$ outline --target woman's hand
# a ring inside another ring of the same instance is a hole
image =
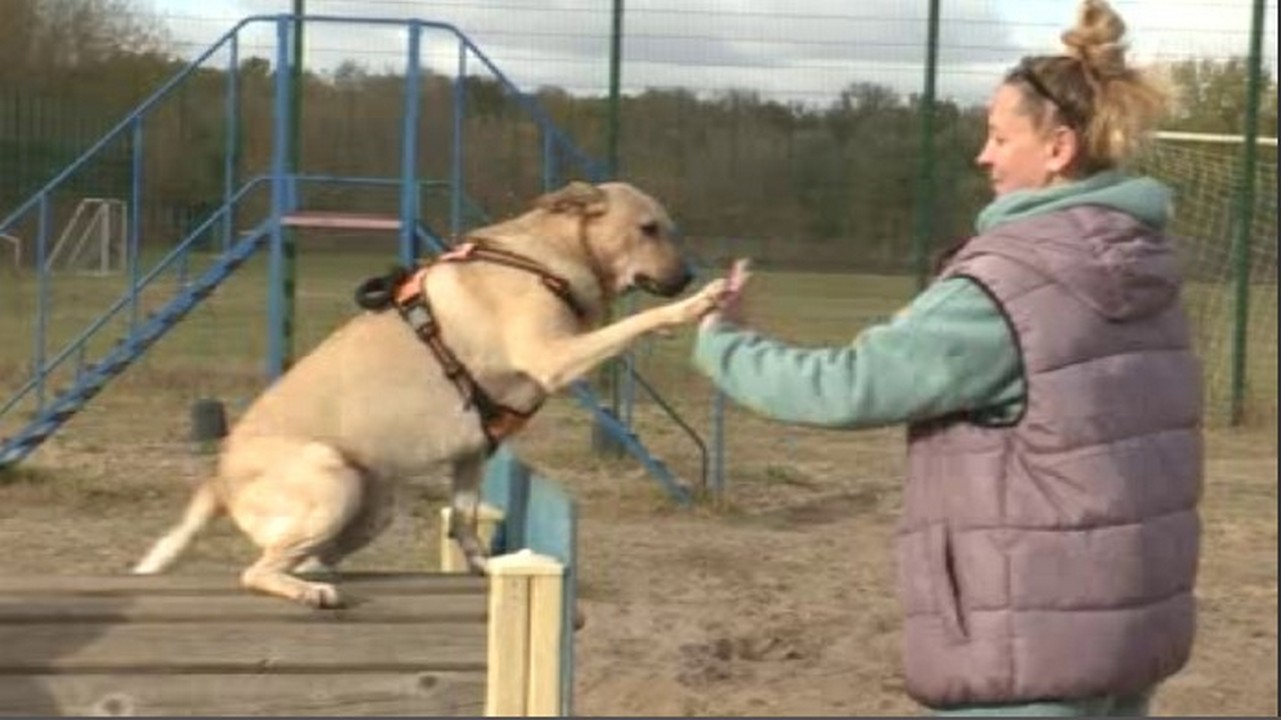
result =
[[[742,304],[743,290],[750,276],[750,259],[742,258],[734,261],[732,265],[723,290],[720,295],[716,308],[710,312],[704,315],[700,323],[700,329],[706,329],[718,322],[723,321],[741,325],[744,321]]]

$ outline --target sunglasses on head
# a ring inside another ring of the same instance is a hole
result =
[[[1071,128],[1080,128],[1083,120],[1077,112],[1058,96],[1052,92],[1040,77],[1033,69],[1029,63],[1023,62],[1008,75],[1008,80],[1021,80],[1031,87],[1036,94],[1053,105]]]

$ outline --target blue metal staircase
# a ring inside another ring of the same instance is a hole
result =
[[[298,186],[306,181],[353,181],[349,178],[316,178],[287,167],[290,87],[289,53],[296,16],[247,17],[191,62],[19,208],[0,220],[0,234],[25,224],[35,227],[37,294],[36,342],[30,377],[0,407],[0,420],[25,402],[36,406],[28,422],[14,435],[0,439],[0,467],[20,462],[56,431],[260,249],[268,249],[270,277],[268,315],[270,327],[269,366],[273,375],[283,370],[280,336],[287,320],[283,315],[284,227],[290,215],[300,209]],[[140,266],[143,140],[145,129],[159,103],[183,84],[217,52],[227,52],[229,62],[226,118],[228,151],[223,195],[218,208],[179,242],[145,274]],[[131,148],[128,255],[128,284],[118,299],[83,331],[54,354],[46,352],[48,314],[45,300],[51,280],[47,265],[52,207],[70,191],[70,178],[107,152],[112,143],[128,143]],[[565,171],[565,158],[572,160],[580,175],[596,182],[604,178],[600,167],[572,144],[529,96],[522,94],[465,35],[450,25],[422,21],[304,16],[303,23],[355,23],[399,26],[409,33],[400,177],[356,180],[395,187],[399,194],[399,259],[409,265],[422,249],[439,252],[448,246],[420,215],[421,180],[417,175],[417,116],[419,103],[421,35],[425,29],[447,32],[458,43],[460,58],[454,91],[461,94],[468,56],[477,59],[521,105],[541,130],[544,147],[544,187],[551,188]],[[240,129],[236,83],[241,33],[247,26],[274,24],[277,37],[271,168],[239,185],[231,148]],[[572,394],[678,503],[689,503],[691,496],[662,461],[652,455],[633,431],[604,406],[584,381],[572,386]],[[144,320],[137,320],[140,294],[168,272],[183,273],[194,248],[222,230],[222,250],[200,274],[183,282],[175,294]],[[460,132],[462,103],[456,102],[451,176],[448,185],[451,196],[450,234],[458,234],[468,202],[464,189]],[[235,239],[232,227],[251,190],[270,190],[270,210]],[[111,322],[120,318],[129,320],[125,336],[97,360],[88,360],[90,342],[112,332]],[[701,441],[659,397],[660,403],[695,441],[707,459]],[[54,376],[63,379],[70,373],[69,386],[50,392]]]
[[[268,228],[260,227],[220,256],[208,270],[183,287],[173,299],[132,331],[100,360],[91,364],[77,366],[72,385],[38,410],[33,419],[19,433],[0,441],[0,466],[16,463],[25,457],[80,410],[113,378],[117,376],[193,309],[262,246],[269,234]],[[128,298],[123,296],[83,333],[55,356],[4,405],[6,411],[40,387],[40,375],[46,376],[71,357],[83,357],[85,346],[100,328],[129,307]],[[158,266],[156,272],[149,274],[148,282],[165,268]]]

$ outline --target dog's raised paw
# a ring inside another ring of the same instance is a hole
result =
[[[709,282],[694,295],[678,305],[678,324],[697,320],[720,305],[727,292],[728,285],[724,279],[717,279]]]

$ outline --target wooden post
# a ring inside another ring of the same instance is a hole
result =
[[[560,713],[561,636],[564,566],[553,558],[526,550],[492,558],[489,563],[490,589],[486,716],[554,716]]]
[[[443,507],[440,514],[441,520],[439,525],[440,543],[440,560],[442,572],[468,572],[467,564],[457,545],[449,536],[449,526],[453,508]],[[491,547],[498,527],[504,519],[504,513],[495,506],[482,502],[478,508],[478,532],[481,542],[487,547]]]

